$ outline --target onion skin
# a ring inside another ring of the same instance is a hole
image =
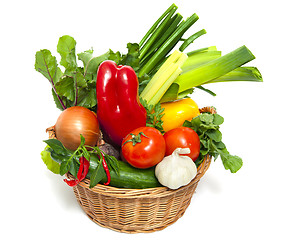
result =
[[[96,145],[100,135],[99,125],[96,114],[88,109],[84,107],[79,106],[75,106],[66,109],[60,114],[55,125],[55,129],[56,137],[67,149],[72,150],[76,150],[79,146],[81,142],[80,134],[85,138],[85,145],[94,146]]]

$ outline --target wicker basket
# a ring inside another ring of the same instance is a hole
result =
[[[182,216],[189,205],[199,181],[209,167],[211,160],[211,156],[206,156],[204,160],[198,168],[196,177],[187,185],[175,190],[171,190],[166,187],[161,187],[142,189],[129,189],[119,188],[97,184],[94,188],[89,189],[89,180],[85,179],[73,188],[77,200],[89,218],[99,225],[116,231],[128,233],[148,232],[152,232],[163,229],[175,222]],[[206,107],[199,110],[202,112],[208,112],[215,113],[215,108]],[[68,173],[66,177],[73,179],[72,175]]]

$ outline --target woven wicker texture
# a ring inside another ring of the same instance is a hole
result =
[[[175,190],[171,190],[166,187],[162,187],[143,189],[123,189],[99,184],[90,190],[89,185],[89,180],[86,179],[73,188],[77,200],[89,218],[99,225],[116,231],[128,233],[151,232],[163,229],[175,222],[182,216],[189,205],[199,181],[209,167],[211,160],[211,156],[206,156],[203,162],[199,167],[196,177],[187,185]],[[201,112],[207,112],[216,113],[215,109],[210,107],[200,109]],[[70,174],[66,174],[68,178],[73,178]]]

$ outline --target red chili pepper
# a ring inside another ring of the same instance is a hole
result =
[[[107,176],[107,182],[103,184],[105,185],[109,185],[111,180],[111,177],[109,169],[105,160],[104,154],[102,153],[101,152],[102,158],[102,164]]]
[[[77,177],[79,181],[79,182],[83,180],[83,178],[84,180],[87,174],[89,169],[90,163],[86,158],[82,156],[80,159],[80,162],[82,166],[83,164],[83,169],[80,175],[79,176],[79,171]]]
[[[80,166],[77,174],[77,178],[74,180],[70,180],[66,179],[62,180],[67,183],[69,186],[73,187],[75,186],[81,181],[85,178],[88,172],[90,163],[89,162],[83,155],[82,158],[81,156],[79,160],[80,162]]]
[[[139,127],[146,126],[146,110],[139,101],[138,92],[138,87],[139,85],[137,76],[134,70],[129,66],[125,66],[119,65],[118,67],[114,61],[107,60],[100,64],[97,74],[96,90],[97,96],[97,116],[99,121],[100,127],[104,134],[104,137],[108,137],[110,142],[116,146],[120,146],[124,137],[131,131]]]

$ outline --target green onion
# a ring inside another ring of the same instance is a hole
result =
[[[166,15],[172,11],[176,11],[178,7],[173,3],[160,17],[152,26],[145,35],[142,39],[139,44],[139,45],[141,48],[149,37],[154,31],[158,26],[159,24],[163,19]]]
[[[206,34],[206,30],[204,29],[203,29],[199,31],[188,38],[186,39],[180,47],[179,50],[183,52],[185,49],[186,48],[195,40],[199,37],[205,34]]]
[[[146,59],[149,59],[149,55],[151,58],[152,54],[152,53],[156,52],[157,49],[169,38],[178,26],[180,23],[183,17],[178,13],[171,19],[170,18],[169,24],[170,25],[166,26],[166,30],[161,34],[158,35],[158,39],[148,48],[147,49],[146,55],[144,56],[143,52],[145,48],[142,49],[140,53],[142,58],[141,57],[141,62],[146,62]],[[147,43],[146,45],[148,45]]]
[[[143,47],[141,47],[140,52],[140,58],[142,59],[144,56],[154,43],[158,39],[160,35],[164,35],[165,34],[161,34],[168,28],[168,26],[171,22],[170,20],[177,8],[172,8],[172,9],[168,14],[166,17],[159,26],[154,32],[152,32],[151,36]]]
[[[148,74],[154,67],[157,64],[168,54],[181,38],[186,31],[198,20],[198,16],[194,13],[192,16],[187,19],[187,20],[180,23],[178,27],[167,40],[162,45],[156,52],[146,63],[139,71],[139,76],[143,76],[144,74]]]

